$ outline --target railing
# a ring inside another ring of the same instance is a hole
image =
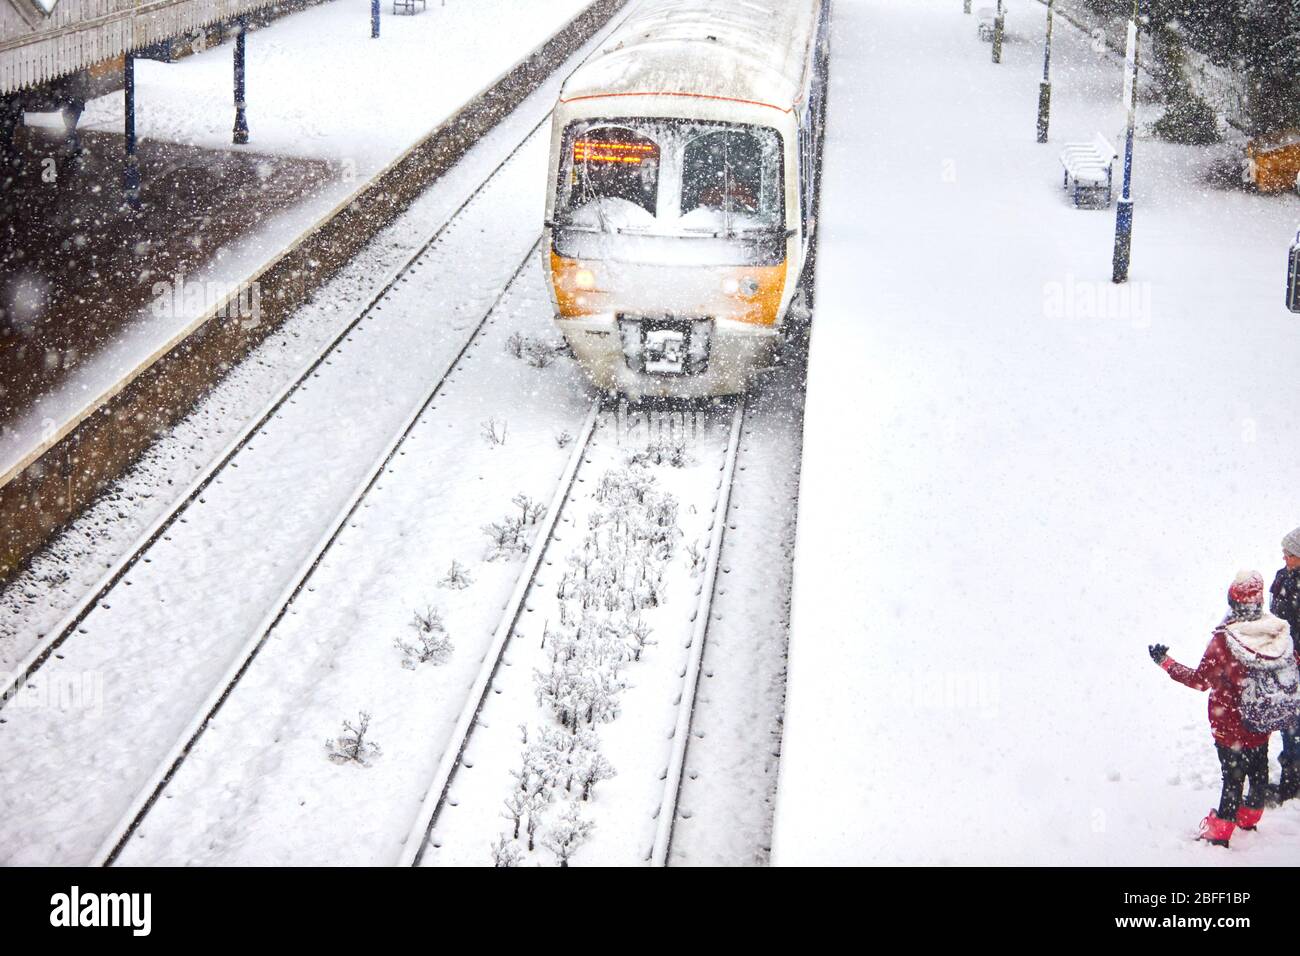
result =
[[[117,0],[61,0],[50,16],[33,27],[16,15],[15,9],[4,9],[5,5],[24,3],[28,0],[0,0],[0,83],[0,95],[48,81],[120,55],[245,12],[274,4],[276,0]]]

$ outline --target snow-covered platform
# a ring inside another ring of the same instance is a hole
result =
[[[249,35],[247,63],[249,146],[231,147],[231,45],[217,47],[172,64],[140,60],[136,66],[137,130],[142,142],[145,217],[131,224],[120,220],[107,200],[121,188],[115,153],[120,153],[124,106],[122,91],[89,102],[81,121],[91,152],[91,168],[75,174],[57,152],[58,139],[30,129],[33,180],[47,175],[46,153],[69,206],[104,206],[104,214],[78,224],[68,215],[34,217],[56,241],[54,253],[38,270],[19,260],[0,264],[0,294],[15,328],[0,340],[10,358],[24,350],[0,389],[0,485],[5,483],[123,386],[123,380],[183,339],[215,304],[203,290],[247,290],[265,267],[349,201],[369,182],[588,7],[590,0],[559,0],[544,4],[489,0],[435,6],[419,16],[383,16],[381,39],[370,40],[367,0],[335,0],[285,18]],[[115,251],[101,276],[89,257],[97,243]],[[186,288],[159,298],[152,291],[159,280],[171,286],[179,273]],[[33,125],[61,125],[61,116],[29,117]]]
[[[338,167],[328,162],[150,140],[143,142],[139,157],[144,182],[138,211],[123,206],[121,190],[122,136],[92,130],[81,135],[82,153],[74,160],[61,154],[62,133],[35,127],[20,138],[25,163],[12,187],[0,192],[0,218],[7,227],[0,235],[0,435],[7,463],[56,427],[56,407],[71,410],[89,398],[81,368],[110,354],[140,335],[153,346],[144,355],[165,343],[187,293],[214,307],[217,295],[187,276],[217,268],[229,249],[256,235],[267,220],[287,216],[338,177]],[[163,336],[155,341],[142,327],[147,324]],[[63,395],[69,381],[79,383],[73,395]],[[126,360],[115,367],[126,373],[134,366]],[[45,181],[51,168],[56,171],[54,184]]]
[[[1211,170],[1235,150],[1179,147],[1139,138],[1135,169],[1136,224],[1131,282],[1117,289],[1109,282],[1114,211],[1074,210],[1060,189],[1060,145],[1120,130],[1121,64],[1064,21],[1057,21],[1051,145],[1034,142],[1045,8],[1029,0],[1011,0],[1003,64],[997,66],[954,0],[838,0],[835,15],[817,308],[811,348],[785,732],[774,844],[775,863],[1293,864],[1300,856],[1300,807],[1267,812],[1258,833],[1240,833],[1229,852],[1194,842],[1195,824],[1218,799],[1218,771],[1201,696],[1174,684],[1150,662],[1146,645],[1159,641],[1194,665],[1225,609],[1225,589],[1240,566],[1276,569],[1281,536],[1300,522],[1294,483],[1300,440],[1294,421],[1300,323],[1282,309],[1286,246],[1300,214],[1295,197],[1261,197],[1217,184]]]

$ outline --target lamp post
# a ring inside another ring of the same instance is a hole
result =
[[[140,174],[136,150],[137,146],[135,120],[135,59],[133,51],[128,50],[124,56],[124,141],[125,157],[123,195],[125,205],[132,209],[138,209],[140,204]]]
[[[380,34],[380,0],[371,0],[371,38],[379,38]]]
[[[234,52],[234,87],[235,119],[232,139],[234,144],[247,144],[249,140],[249,130],[246,118],[245,85],[246,44],[247,18],[241,15],[238,19],[238,29]]]
[[[992,43],[992,63],[1001,64],[1004,31],[1005,15],[1003,0],[998,0],[994,24],[994,31]]]
[[[1043,77],[1040,85],[1037,124],[1037,143],[1047,143],[1050,118],[1051,80],[1051,60],[1054,14],[1054,0],[1048,0],[1047,9],[1047,20],[1044,55]]]
[[[1113,283],[1127,282],[1130,265],[1133,218],[1133,202],[1131,193],[1138,78],[1138,47],[1139,41],[1138,24],[1140,0],[1134,0],[1133,14],[1128,26],[1125,65],[1124,99],[1127,110],[1127,119],[1122,196],[1117,205],[1116,227],[1113,257]]]

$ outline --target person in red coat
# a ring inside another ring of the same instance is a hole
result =
[[[1264,582],[1258,572],[1242,572],[1231,585],[1228,596],[1230,613],[1215,631],[1197,669],[1191,669],[1168,657],[1168,646],[1158,644],[1148,647],[1152,658],[1173,680],[1199,691],[1209,691],[1209,719],[1222,771],[1222,795],[1216,812],[1213,808],[1201,823],[1200,837],[1215,845],[1227,847],[1235,826],[1252,831],[1259,824],[1268,792],[1268,734],[1252,731],[1242,720],[1241,697],[1251,663],[1277,661],[1282,655],[1295,656],[1288,623],[1263,610]],[[1243,791],[1248,780],[1250,788],[1243,801]]]

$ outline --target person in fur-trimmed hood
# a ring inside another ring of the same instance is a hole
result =
[[[1214,633],[1198,667],[1194,671],[1168,657],[1168,646],[1157,644],[1148,648],[1152,659],[1176,681],[1199,691],[1209,691],[1208,713],[1223,778],[1220,805],[1201,822],[1200,838],[1226,848],[1236,826],[1253,831],[1260,821],[1268,789],[1268,744],[1270,732],[1243,718],[1243,696],[1250,695],[1249,706],[1257,706],[1251,686],[1259,673],[1284,668],[1294,669],[1297,659],[1288,623],[1263,610],[1264,581],[1257,572],[1241,572],[1233,582],[1228,593],[1230,612]],[[1250,789],[1243,802],[1243,790],[1248,779]]]

